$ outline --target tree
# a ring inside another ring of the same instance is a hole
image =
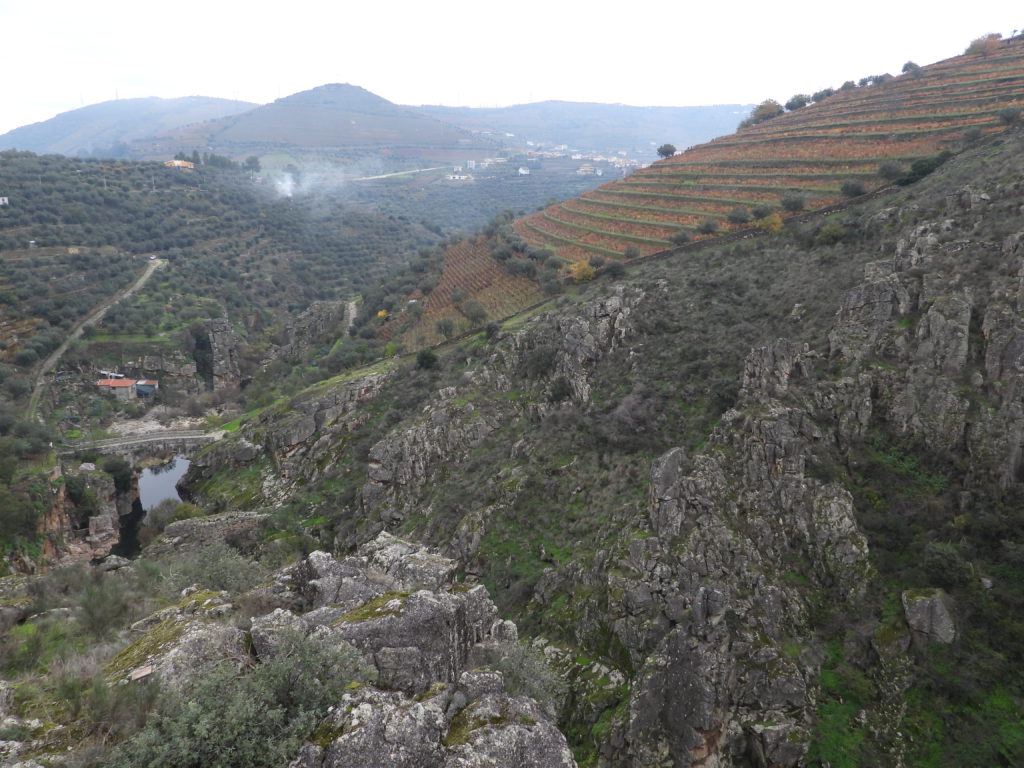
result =
[[[903,175],[903,169],[901,164],[896,161],[889,160],[882,163],[879,167],[878,172],[881,177],[890,181],[897,179]]]
[[[437,321],[436,326],[437,331],[446,339],[450,339],[454,330],[454,321],[448,316]]]
[[[965,55],[975,55],[988,56],[998,51],[1001,40],[1001,35],[997,33],[990,33],[972,41],[965,51]]]
[[[863,183],[858,180],[845,180],[841,186],[841,193],[847,197],[856,197],[862,195],[865,191]]]
[[[901,71],[905,74],[909,74],[918,75],[921,68],[919,65],[912,61],[907,61],[903,66]]]
[[[1011,125],[1019,120],[1021,113],[1021,108],[1014,106],[1008,106],[999,110],[998,115],[999,119],[1006,125]]]
[[[463,308],[463,312],[469,321],[475,326],[482,324],[487,319],[487,312],[481,303],[472,299],[464,304]]]
[[[261,166],[258,156],[248,156],[244,162],[243,166],[244,170],[254,173],[260,172]]]
[[[801,108],[807,105],[811,101],[811,97],[806,94],[796,94],[787,101],[785,105],[786,110],[793,111]]]
[[[718,229],[718,222],[712,218],[706,218],[699,223],[697,227],[697,231],[702,234],[709,235],[715,233]]]
[[[737,224],[743,224],[748,223],[751,219],[750,212],[744,206],[736,206],[727,213],[727,218],[730,223]]]
[[[795,212],[803,210],[806,204],[804,197],[798,194],[786,194],[780,201],[781,205],[786,211]]]
[[[675,146],[669,143],[667,143],[662,145],[657,149],[657,153],[660,157],[665,158],[672,157],[677,151]]]
[[[580,261],[576,261],[570,267],[570,274],[574,282],[578,284],[592,280],[595,275],[595,270],[588,262]]]
[[[437,364],[438,360],[437,356],[431,349],[421,349],[417,355],[417,367],[421,369],[433,369]]]

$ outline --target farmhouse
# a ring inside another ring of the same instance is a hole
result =
[[[112,393],[119,399],[126,400],[136,395],[136,380],[132,379],[115,379],[110,378],[98,380],[95,384],[101,393]]]
[[[101,393],[113,393],[118,399],[127,400],[134,396],[141,397],[148,397],[153,395],[159,387],[159,380],[142,380],[128,379],[123,378],[108,378],[99,380],[95,383]]]

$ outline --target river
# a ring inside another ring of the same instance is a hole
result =
[[[144,469],[139,478],[138,483],[140,502],[143,510],[148,511],[166,499],[181,500],[176,488],[176,483],[186,472],[190,463],[188,459],[176,456],[170,462],[151,468]]]

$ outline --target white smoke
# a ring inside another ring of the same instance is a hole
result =
[[[291,173],[285,172],[273,182],[279,196],[286,197],[292,197],[295,191],[296,186],[295,181]]]
[[[355,163],[343,165],[336,163],[306,163],[297,176],[289,171],[282,171],[273,178],[273,186],[278,196],[290,198],[294,196],[315,194],[334,193],[346,186],[351,180],[372,177],[378,174],[386,173],[389,169],[384,167],[379,158],[366,158]]]

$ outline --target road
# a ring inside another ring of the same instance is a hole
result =
[[[78,338],[86,325],[93,323],[102,318],[111,306],[138,291],[148,280],[156,270],[164,266],[167,262],[161,258],[149,262],[142,275],[132,284],[109,297],[73,326],[64,342],[43,361],[36,373],[32,394],[29,401],[28,412],[29,417],[34,416],[46,384],[45,377],[56,365],[74,340]]]
[[[355,181],[374,180],[421,173],[444,169],[450,166],[440,166],[437,167],[390,173],[379,175],[364,177],[349,179],[349,181]]]

